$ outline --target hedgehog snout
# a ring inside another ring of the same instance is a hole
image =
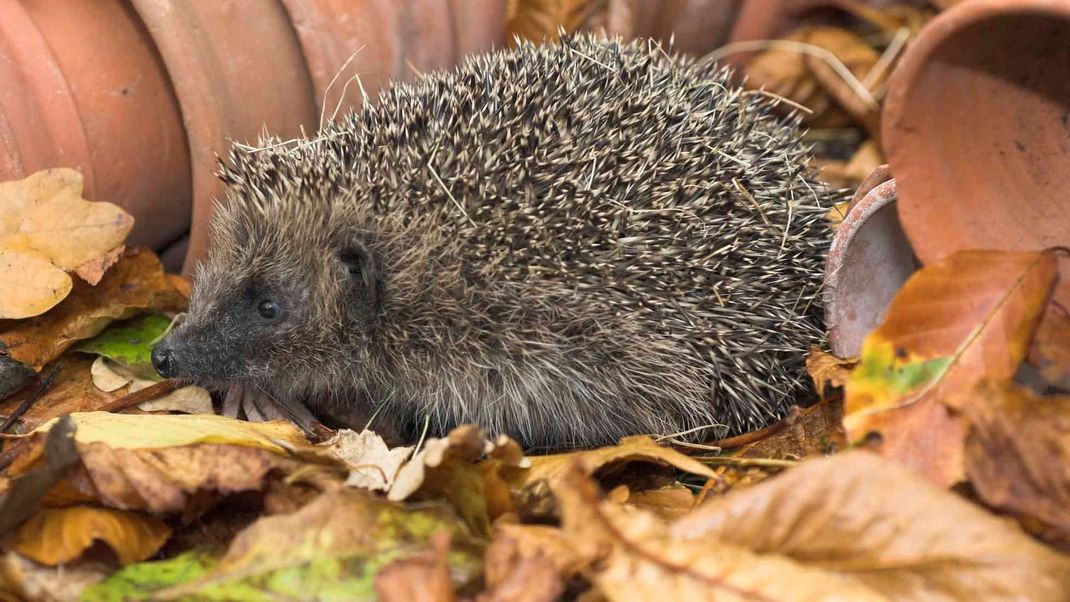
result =
[[[154,369],[162,376],[166,378],[171,378],[177,376],[177,371],[176,350],[166,339],[155,346],[151,353],[151,359]]]

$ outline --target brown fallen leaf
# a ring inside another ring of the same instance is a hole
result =
[[[375,578],[374,585],[378,599],[384,602],[408,602],[417,600],[431,602],[451,602],[457,598],[450,578],[448,558],[451,534],[447,531],[441,531],[434,534],[431,539],[432,549],[413,557],[399,559],[384,567]]]
[[[155,554],[171,535],[171,530],[163,521],[156,517],[106,508],[98,508],[87,506],[73,506],[64,508],[43,509],[28,520],[18,531],[13,549],[39,563],[51,566],[68,563],[78,558],[96,541],[101,541],[114,551],[121,566],[145,559]]]
[[[0,299],[0,318],[26,318],[43,313],[65,298],[72,288],[72,279],[65,273],[79,269],[93,279],[108,266],[107,255],[121,245],[133,225],[133,218],[119,207],[110,203],[88,201],[82,198],[82,176],[75,169],[57,168],[37,172],[20,181],[0,182],[0,290],[7,291]]]
[[[685,541],[718,541],[762,555],[776,556],[851,578],[891,600],[1070,600],[1070,559],[1032,540],[1012,522],[1002,519],[942,488],[935,487],[908,470],[866,451],[851,451],[828,458],[809,461],[759,485],[710,502],[671,526],[670,534]]]
[[[844,111],[824,85],[828,80],[822,81],[815,75],[814,66],[818,65],[823,74],[832,68],[827,62],[829,55],[836,58],[857,80],[863,80],[879,61],[880,55],[855,33],[836,27],[807,25],[772,43],[772,47],[755,56],[745,67],[745,87],[751,90],[764,90],[808,108],[812,112],[803,114],[803,121],[815,128],[828,128],[845,127],[851,124],[852,114]],[[869,112],[875,112],[878,107],[862,101]],[[785,103],[778,106],[789,112],[794,108]],[[843,84],[843,77],[834,73],[837,84]],[[820,53],[823,57],[810,56],[805,52]],[[856,91],[853,98],[859,98]]]
[[[855,152],[848,161],[837,161],[833,160],[815,161],[819,178],[831,186],[836,187],[855,189],[877,168],[884,163],[884,157],[875,141],[867,139]],[[830,210],[829,216],[834,226],[839,224],[847,212],[843,210],[834,212]]]
[[[621,503],[640,509],[651,512],[664,519],[668,520],[680,518],[691,512],[696,504],[696,498],[690,488],[678,483],[674,483],[663,487],[654,489],[647,489],[633,492],[629,491],[627,496]]]
[[[985,381],[968,394],[969,399],[964,404],[964,411],[969,423],[969,431],[966,441],[966,473],[978,496],[988,505],[1019,517],[1025,526],[1044,539],[1070,551],[1070,395],[1041,397],[1015,384]]]
[[[588,474],[614,466],[619,467],[624,464],[633,462],[650,463],[670,466],[689,473],[710,478],[714,477],[713,471],[702,463],[671,448],[659,445],[650,437],[643,435],[624,437],[618,445],[590,450],[531,457],[531,468],[521,471],[516,471],[513,481],[514,487],[522,488],[544,480],[552,487],[570,468],[573,463],[578,463]]]
[[[147,311],[181,311],[185,309],[188,299],[175,289],[170,279],[166,278],[160,261],[150,250],[130,250],[106,273],[97,286],[81,281],[76,282],[69,296],[46,314],[18,322],[0,321],[0,341],[6,346],[12,357],[36,369],[40,369],[78,341],[96,336],[110,323]]]
[[[867,337],[863,345],[860,365],[852,374],[846,386],[845,426],[852,441],[859,441],[874,433],[880,434],[880,452],[920,471],[936,484],[949,485],[963,479],[963,443],[965,428],[956,408],[949,405],[957,393],[968,391],[981,379],[1012,380],[1024,358],[1057,276],[1054,251],[1035,252],[963,251],[922,269],[907,281],[894,299],[881,326]]]
[[[476,597],[477,602],[552,602],[560,599],[564,591],[564,582],[558,566],[548,557],[548,550],[536,549],[525,555],[516,539],[509,535],[501,535],[487,548],[484,564],[485,570],[486,592]]]
[[[106,578],[115,568],[109,564],[102,562],[80,562],[59,567],[48,567],[35,562],[13,551],[0,555],[0,598],[3,602],[26,600],[53,602],[81,599],[82,592],[88,587]]]
[[[714,537],[681,537],[655,516],[600,499],[600,490],[579,464],[572,464],[555,484],[554,491],[561,504],[562,530],[580,558],[586,559],[585,573],[603,594],[611,600],[634,601],[659,599],[817,601],[835,600],[886,601],[890,600],[851,575],[841,575],[817,566],[805,566],[781,555],[756,553],[742,546],[723,542]]]
[[[553,565],[556,574],[567,580],[579,574],[586,565],[586,560],[580,557],[572,546],[569,538],[560,528],[543,525],[515,524],[502,524],[497,526],[494,539],[485,554],[485,576],[488,588],[495,588],[501,583],[506,582],[519,564],[541,558]]]
[[[69,353],[52,362],[48,370],[56,369],[52,384],[36,402],[22,416],[17,424],[17,432],[28,432],[59,416],[79,412],[90,412],[98,410],[123,396],[125,391],[121,389],[110,392],[100,390],[93,382],[91,373],[93,358],[78,353]],[[33,392],[31,388],[0,402],[0,414],[8,415]]]
[[[819,394],[824,397],[829,387],[839,389],[845,385],[852,370],[856,368],[860,360],[856,357],[843,359],[835,356],[816,347],[812,347],[806,359],[807,370]]]
[[[1059,302],[1052,302],[1047,307],[1041,319],[1027,359],[1029,365],[1038,375],[1037,387],[1044,392],[1048,391],[1070,394],[1070,308],[1063,307]],[[1064,258],[1063,262],[1070,262]]]
[[[512,44],[515,37],[538,43],[557,39],[559,30],[563,29],[567,32],[574,32],[582,24],[588,4],[588,0],[511,0],[507,3],[506,24],[506,38]]]
[[[188,519],[194,518],[208,509],[218,499],[234,493],[263,490],[271,474],[283,477],[299,472],[304,482],[320,482],[322,490],[339,486],[343,476],[340,471],[327,466],[307,465],[263,449],[233,445],[202,444],[152,449],[114,449],[100,443],[78,444],[82,465],[68,481],[78,493],[94,496],[103,506],[159,514],[181,515]]]

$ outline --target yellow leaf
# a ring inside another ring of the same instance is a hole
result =
[[[214,443],[258,447],[279,453],[288,451],[279,442],[294,445],[306,445],[307,441],[296,427],[289,423],[281,421],[254,423],[213,415],[137,415],[102,412],[88,412],[70,414],[77,427],[75,438],[79,444],[103,443],[113,449],[132,449],[170,447],[204,443]],[[55,420],[39,425],[33,432],[47,432]]]
[[[73,285],[72,279],[63,270],[56,267],[45,257],[31,252],[0,250],[0,290],[5,291],[0,297],[0,318],[18,319],[39,315],[56,305],[68,295]]]
[[[62,280],[57,271],[72,271],[97,260],[101,264],[96,268],[85,268],[92,277],[109,263],[105,257],[123,242],[133,225],[133,218],[119,207],[110,203],[88,201],[82,198],[82,176],[75,170],[60,168],[41,171],[19,181],[0,183],[0,251],[6,251],[0,257],[0,285],[13,278],[20,278],[23,283],[31,283],[29,287],[3,287],[6,291],[19,290],[19,295],[6,295],[0,307],[0,318],[24,318],[42,313],[63,299],[71,287],[70,279]]]
[[[42,564],[53,566],[75,560],[96,541],[103,541],[115,552],[121,564],[125,565],[145,559],[153,555],[170,537],[171,529],[161,520],[155,517],[120,510],[82,506],[74,506],[65,508],[41,510],[22,525],[17,534],[15,548],[21,554]]]

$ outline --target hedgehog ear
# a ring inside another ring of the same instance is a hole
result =
[[[357,239],[350,239],[343,247],[339,255],[342,262],[348,270],[350,280],[354,287],[361,291],[369,308],[377,308],[379,300],[380,282],[380,272],[378,262],[368,247],[361,241]]]

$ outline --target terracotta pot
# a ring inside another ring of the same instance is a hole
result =
[[[865,337],[880,324],[889,305],[897,292],[919,265],[900,226],[896,209],[897,195],[896,180],[888,179],[886,170],[878,168],[873,177],[867,178],[852,201],[847,215],[837,231],[829,252],[824,296],[826,321],[829,329],[829,343],[833,354],[839,357],[851,357],[859,354]]]
[[[1070,245],[1070,2],[1049,0],[974,0],[956,5],[930,22],[908,49],[892,77],[883,115],[886,152],[898,183],[900,220],[921,261],[929,264],[960,249],[977,248],[1021,250]],[[1062,279],[1070,286],[1070,273]]]
[[[409,81],[418,73],[449,68],[466,55],[486,51],[501,43],[504,37],[506,3],[499,0],[475,3],[464,0],[362,0],[283,0],[301,45],[313,83],[317,106],[325,119],[363,105],[365,92],[371,102],[392,81]]]
[[[191,155],[193,184],[193,214],[186,268],[204,256],[208,242],[208,228],[213,204],[224,190],[216,175],[216,156],[224,156],[231,141],[254,142],[261,131],[267,130],[283,138],[297,137],[304,131],[314,131],[318,120],[312,85],[295,32],[281,3],[277,0],[264,0],[252,6],[242,2],[219,2],[215,0],[132,0],[133,6],[149,30],[165,62],[180,103]]]
[[[190,220],[190,173],[189,154],[176,100],[151,38],[127,3],[117,0],[70,2],[0,0],[0,181],[19,179],[46,167],[71,166],[83,173],[85,197],[119,203],[137,219],[129,240],[130,244],[160,246],[180,237]]]

